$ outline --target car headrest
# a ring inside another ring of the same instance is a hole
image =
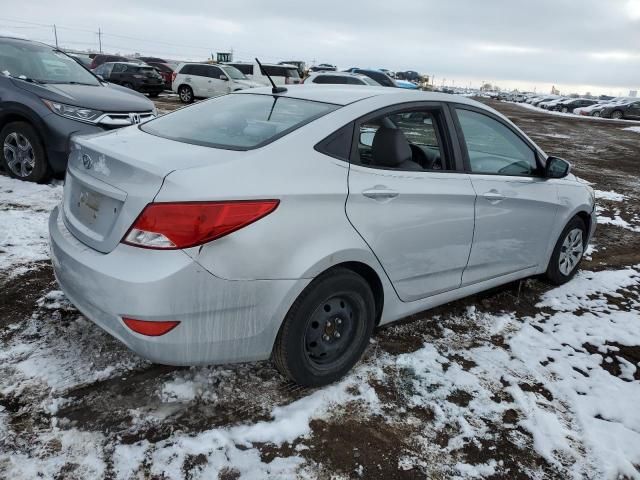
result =
[[[412,159],[412,152],[408,141],[401,130],[382,126],[376,132],[372,144],[372,165],[394,168],[403,163]]]

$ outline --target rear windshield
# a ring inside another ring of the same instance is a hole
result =
[[[263,146],[320,117],[338,108],[337,105],[285,97],[253,94],[230,94],[211,99],[176,111],[146,123],[139,128],[145,132],[173,140],[188,143],[218,148],[237,150],[246,150]]]

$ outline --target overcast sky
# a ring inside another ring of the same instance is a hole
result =
[[[564,92],[626,94],[631,89],[640,89],[640,0],[421,0],[383,1],[329,0],[309,2],[302,0],[252,1],[170,0],[28,0],[18,9],[1,9],[0,30],[13,32],[50,43],[54,41],[52,28],[44,25],[57,23],[60,45],[84,50],[98,47],[96,31],[103,29],[103,51],[164,56],[177,59],[205,59],[213,52],[233,49],[236,60],[248,60],[258,55],[263,61],[303,60],[309,63],[331,63],[343,68],[355,66],[417,71],[435,76],[435,82],[458,86],[479,85],[483,80],[505,88],[536,89],[547,92],[555,84]]]

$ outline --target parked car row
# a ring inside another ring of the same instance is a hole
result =
[[[396,80],[381,70],[354,68],[339,72],[334,70],[325,69],[311,72],[306,78],[301,79],[296,65],[282,63],[278,64],[262,64],[262,70],[257,63],[241,62],[226,62],[221,64],[193,63],[183,63],[178,66],[172,77],[172,90],[177,93],[182,103],[190,103],[199,98],[207,98],[245,89],[271,85],[267,75],[273,80],[276,85],[292,85],[302,83],[314,85],[321,84],[355,85],[368,86],[380,86],[413,89],[419,88],[416,83],[406,80]]]
[[[511,99],[511,101],[524,102],[543,109],[565,113],[572,113],[577,115],[599,117],[617,119],[630,119],[635,120],[640,119],[640,98],[628,97],[617,97],[613,98],[609,97],[603,99],[583,98],[578,98],[555,95],[540,95],[530,94],[528,95],[522,95],[517,99]]]

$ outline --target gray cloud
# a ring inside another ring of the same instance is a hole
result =
[[[189,59],[205,58],[212,52],[233,49],[237,59],[249,59],[258,54],[265,61],[289,59],[334,63],[342,67],[361,66],[412,69],[462,83],[489,80],[505,86],[544,87],[555,84],[566,88],[614,91],[640,87],[640,0],[537,0],[533,2],[510,0],[406,0],[402,2],[329,0],[310,3],[298,0],[213,2],[202,0],[149,0],[126,1],[66,0],[62,2],[31,0],[17,18],[0,13],[0,29],[21,28],[20,33],[51,42],[53,38],[50,28],[18,23],[15,19],[45,24],[56,23],[64,27],[58,30],[61,43],[80,48],[98,47],[95,33],[100,26],[104,32],[103,45],[105,49],[127,53],[137,52]]]

